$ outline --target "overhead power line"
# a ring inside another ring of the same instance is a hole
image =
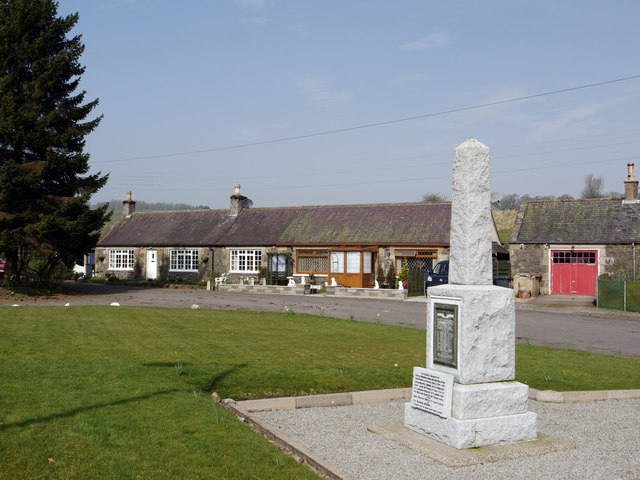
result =
[[[284,142],[329,135],[382,126],[445,115],[528,100],[548,96],[554,95],[626,81],[640,79],[640,74],[631,76],[556,90],[508,99],[447,110],[397,119],[348,127],[294,136],[277,138],[254,142],[215,147],[205,149],[162,154],[97,161],[93,163],[105,163],[133,161],[198,154],[237,149]]]
[[[322,188],[349,187],[365,185],[403,183],[419,181],[449,179],[451,178],[451,173],[440,175],[431,175],[424,177],[419,176],[392,178],[386,177],[382,179],[357,181],[353,182],[327,183],[322,183],[306,184],[293,182],[286,184],[253,186],[252,190],[260,191],[304,189]],[[591,161],[581,161],[565,163],[555,163],[551,165],[539,165],[528,167],[512,168],[493,171],[492,175],[533,171],[590,165],[606,163],[637,161],[640,159],[638,155]],[[158,191],[158,185],[149,183],[133,183],[127,182],[119,185],[117,189],[135,187],[136,190],[149,191]],[[209,186],[200,188],[191,186],[188,191],[226,191],[228,187],[213,187]],[[184,191],[186,188],[166,186],[168,187],[162,187],[162,191]]]

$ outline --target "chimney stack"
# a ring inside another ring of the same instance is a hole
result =
[[[230,203],[230,216],[236,216],[242,211],[243,207],[243,202],[248,198],[240,194],[240,186],[238,183],[235,187],[235,193],[230,198],[231,202]]]
[[[132,193],[133,192],[129,191],[127,193],[127,197],[125,201],[123,201],[123,209],[122,216],[127,217],[128,217],[135,212],[135,208],[136,202],[132,200]]]
[[[625,183],[625,202],[638,202],[639,198],[638,193],[638,180],[636,180],[634,173],[634,163],[628,163],[628,177]]]

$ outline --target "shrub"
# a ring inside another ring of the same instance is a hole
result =
[[[386,283],[389,285],[395,286],[396,284],[396,275],[395,268],[393,265],[388,269],[386,277]]]

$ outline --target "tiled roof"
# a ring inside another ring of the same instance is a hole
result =
[[[158,212],[136,212],[128,217],[122,217],[99,241],[97,246],[203,246],[214,245],[219,237],[228,229],[234,218],[229,216],[227,210],[192,210],[194,211]]]
[[[601,244],[640,242],[640,203],[625,203],[621,200],[605,199],[584,199],[582,200],[560,200],[556,201],[540,200],[527,201],[522,205],[515,222],[510,243],[555,243],[568,244],[572,243]]]
[[[385,245],[414,244],[449,244],[451,209],[450,203],[423,204],[397,204],[313,207],[300,207],[299,212],[282,232],[279,244],[342,244],[355,243]]]
[[[445,245],[449,243],[450,218],[451,207],[449,203],[433,204],[401,204],[259,208],[244,209],[237,217],[230,216],[228,210],[210,210],[167,212],[138,212],[120,220],[99,241],[98,246],[258,246],[309,244],[368,244],[389,245],[416,244]]]

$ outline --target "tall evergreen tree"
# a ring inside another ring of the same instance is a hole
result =
[[[88,175],[89,155],[84,152],[85,137],[97,127],[102,117],[85,120],[98,104],[98,99],[84,103],[85,91],[77,91],[84,68],[78,61],[84,49],[80,36],[66,38],[78,19],[78,13],[60,18],[57,13],[58,3],[52,0],[0,0],[0,254],[7,257],[7,273],[22,278],[48,279],[61,262],[69,266],[94,247],[99,237],[99,230],[109,216],[106,206],[90,209],[89,198],[107,182],[107,175]]]

